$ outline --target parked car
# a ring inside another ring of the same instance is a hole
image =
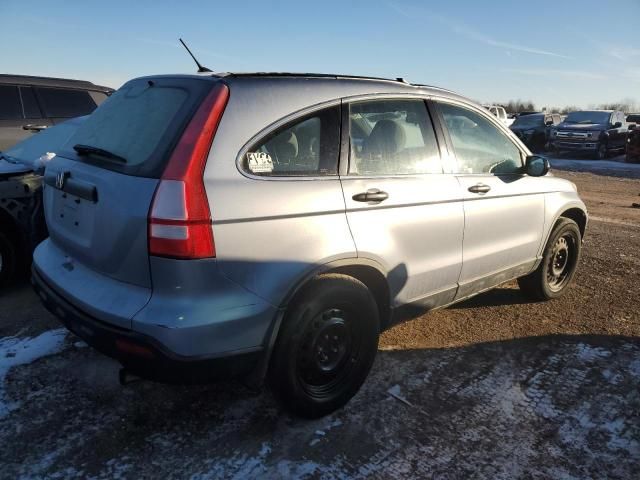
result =
[[[569,113],[565,120],[551,131],[550,148],[557,153],[569,151],[589,153],[598,159],[604,159],[613,151],[624,152],[627,144],[628,127],[624,113],[619,111],[603,110],[579,111]]]
[[[558,125],[561,121],[560,114],[554,114],[536,113],[517,117],[510,128],[523,142],[530,149],[535,152],[543,152],[550,136],[551,127]]]
[[[4,152],[0,152],[0,287],[6,286],[27,273],[33,250],[47,235],[42,204],[42,175],[44,170],[41,158],[47,154],[52,154],[67,141],[86,117],[80,117],[57,125],[35,136],[31,136]]]
[[[506,126],[509,127],[513,123],[514,119],[508,116],[504,108],[500,106],[486,105],[485,108],[491,112],[495,116]]]
[[[404,316],[457,302],[516,277],[524,294],[539,300],[562,296],[573,278],[587,221],[586,209],[572,182],[546,175],[550,166],[544,157],[534,156],[497,119],[479,105],[446,90],[388,80],[309,74],[212,74],[146,77],[129,81],[94,112],[46,167],[44,196],[49,237],[34,251],[33,283],[44,303],[67,327],[102,352],[120,360],[127,372],[158,380],[181,381],[222,374],[245,375],[254,387],[267,377],[286,406],[301,415],[317,418],[345,404],[363,384],[376,356],[379,332]]]
[[[629,114],[626,119],[629,124],[629,131],[627,139],[626,158],[626,162],[633,163],[640,163],[640,114]]]
[[[72,118],[89,114],[113,92],[111,88],[95,85],[90,82],[85,81],[29,76],[0,74],[0,151],[6,150],[18,142],[28,137],[34,133]]]

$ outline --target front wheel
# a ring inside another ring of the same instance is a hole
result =
[[[573,279],[579,261],[581,250],[581,235],[578,225],[573,220],[566,218],[561,218],[552,231],[545,249],[541,263],[535,271],[528,275],[518,279],[518,283],[521,290],[526,296],[534,300],[548,300],[562,296]]]
[[[288,410],[307,418],[316,418],[327,414],[346,404],[357,392],[369,373],[377,352],[379,332],[379,315],[376,302],[368,288],[361,282],[352,277],[339,274],[326,274],[313,279],[292,303],[286,315],[274,349],[269,371],[270,382],[276,394]]]
[[[4,287],[14,280],[17,273],[18,266],[16,246],[8,236],[1,232],[0,233],[0,287]]]
[[[604,143],[600,143],[597,148],[596,153],[595,155],[598,160],[603,160],[607,158],[608,152],[607,145]]]

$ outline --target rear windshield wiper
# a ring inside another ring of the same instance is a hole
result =
[[[121,156],[104,149],[97,147],[86,145],[81,144],[77,144],[72,147],[79,155],[95,155],[110,159],[116,161],[120,163],[127,163],[127,160]]]

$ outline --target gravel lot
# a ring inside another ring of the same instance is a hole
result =
[[[343,410],[317,421],[303,421],[280,411],[269,391],[254,395],[235,382],[181,388],[141,381],[122,388],[117,381],[118,364],[92,351],[63,329],[42,307],[26,285],[0,295],[0,478],[263,478],[267,477],[394,478],[640,478],[640,210],[629,207],[640,200],[640,180],[556,170],[554,174],[575,181],[590,210],[591,219],[576,283],[564,298],[550,303],[528,303],[512,283],[448,309],[435,312],[397,326],[383,335],[378,359],[361,392]],[[575,167],[551,160],[556,168]]]

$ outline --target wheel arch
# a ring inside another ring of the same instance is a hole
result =
[[[377,304],[380,317],[380,326],[381,330],[390,325],[392,314],[390,292],[385,269],[376,261],[364,258],[347,258],[322,264],[308,272],[296,282],[283,298],[268,330],[265,340],[262,360],[256,367],[245,379],[246,384],[252,388],[259,388],[263,385],[271,360],[271,355],[277,339],[285,314],[290,303],[301,293],[311,280],[322,274],[337,273],[353,277],[365,284],[371,291]]]
[[[587,224],[587,213],[582,209],[577,207],[573,207],[565,210],[554,220],[553,227],[557,223],[560,218],[568,218],[576,222],[580,230],[581,238],[584,238],[585,233]]]
[[[286,309],[293,299],[304,290],[311,280],[320,275],[333,273],[347,275],[352,277],[360,281],[367,286],[372,293],[376,302],[380,316],[380,323],[383,328],[387,324],[391,316],[391,306],[390,291],[385,271],[382,266],[375,261],[363,258],[351,258],[347,259],[338,260],[323,264],[309,272],[292,287],[284,298],[280,305],[280,309]]]

